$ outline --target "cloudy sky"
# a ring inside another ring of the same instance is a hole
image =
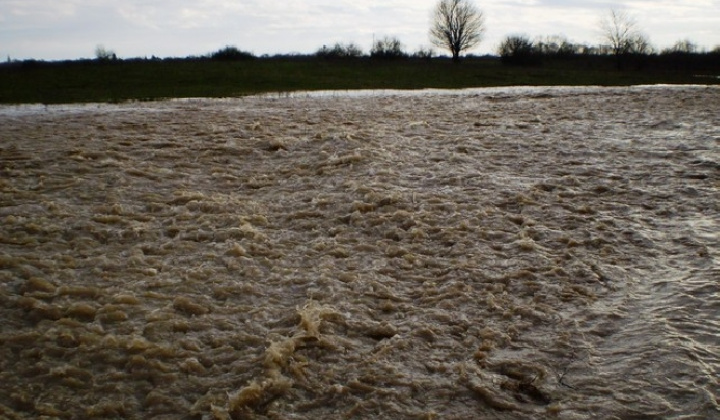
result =
[[[228,45],[260,55],[282,53],[312,53],[325,44],[331,45],[337,42],[354,42],[368,52],[374,37],[393,36],[400,39],[409,53],[430,45],[427,37],[431,11],[438,0],[95,0],[0,0],[0,60],[33,58],[47,60],[93,58],[98,44],[117,53],[118,57],[182,57],[207,54]],[[639,26],[655,46],[662,49],[670,46],[680,39],[689,39],[704,48],[711,49],[720,44],[720,0],[514,0],[502,1],[476,0],[475,4],[485,13],[487,30],[484,40],[473,52],[482,53],[494,52],[502,37],[511,34],[523,34],[533,38],[537,36],[563,35],[574,42],[597,44],[602,40],[597,22],[612,8],[625,10],[637,20]]]

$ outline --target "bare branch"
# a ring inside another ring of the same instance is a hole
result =
[[[603,37],[610,45],[615,55],[619,55],[629,53],[633,44],[633,40],[642,37],[638,30],[636,20],[626,12],[622,10],[611,9],[609,13],[600,23],[600,28]]]
[[[461,53],[476,46],[480,42],[485,31],[485,22],[483,13],[469,0],[440,0],[433,13],[430,31],[430,40],[436,46],[447,49],[451,52],[454,60],[458,60]]]

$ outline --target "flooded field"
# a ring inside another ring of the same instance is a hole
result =
[[[455,419],[707,419],[720,417],[720,88],[655,86],[626,88],[530,88],[308,95],[110,105],[0,107],[0,419],[311,419],[334,418]]]

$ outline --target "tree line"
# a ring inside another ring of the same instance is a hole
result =
[[[653,48],[648,38],[641,30],[636,19],[623,10],[612,9],[600,20],[599,28],[604,43],[597,46],[591,46],[573,43],[560,35],[532,40],[527,35],[509,35],[503,39],[496,51],[505,65],[538,65],[549,58],[571,58],[584,55],[614,56],[620,69],[630,66],[641,67],[650,61],[649,56],[661,56],[651,61],[657,64],[670,63],[700,66],[720,66],[720,46],[716,47],[700,64],[696,56],[698,52],[697,45],[689,40],[679,40],[670,48],[658,53]],[[451,53],[453,60],[458,61],[462,52],[476,46],[482,39],[486,26],[483,12],[474,5],[471,0],[439,0],[434,10],[430,33],[430,41],[436,46],[447,49]]]
[[[647,36],[642,32],[636,19],[625,11],[612,9],[600,20],[599,27],[603,42],[598,45],[576,44],[562,36],[549,36],[532,39],[526,35],[508,35],[498,44],[496,52],[502,63],[507,65],[536,66],[553,59],[576,59],[592,57],[614,57],[619,68],[639,68],[649,63],[660,64],[665,67],[683,70],[720,67],[720,45],[710,52],[700,51],[697,44],[687,39],[679,40],[670,48],[660,51],[654,49]],[[462,56],[473,57],[468,52],[482,42],[487,26],[484,14],[471,0],[438,0],[432,14],[429,32],[429,40],[434,46],[446,51],[454,62],[460,62]],[[309,56],[327,59],[348,59],[368,57],[375,59],[428,59],[438,56],[434,49],[422,47],[410,54],[398,37],[384,36],[374,40],[368,54],[357,43],[335,43],[330,46],[324,45]],[[237,61],[259,58],[250,52],[241,50],[234,46],[228,46],[204,56],[191,56],[184,59],[227,61]],[[95,50],[96,61],[109,62],[119,61],[115,52],[100,45]],[[273,57],[309,57],[300,54],[288,55],[280,54]],[[25,60],[32,65],[36,60]],[[160,60],[153,56],[150,60]]]
[[[624,67],[630,62],[637,62],[639,56],[661,55],[667,61],[675,60],[690,61],[687,56],[699,53],[697,44],[687,39],[677,41],[672,47],[657,53],[648,38],[640,29],[636,19],[623,10],[612,9],[600,20],[599,27],[604,43],[594,46],[573,43],[561,36],[553,36],[531,40],[527,35],[509,35],[503,39],[497,49],[497,53],[505,64],[514,65],[537,65],[549,58],[570,58],[580,56],[615,56],[619,67]],[[433,45],[449,52],[453,61],[459,62],[462,53],[476,47],[482,40],[487,28],[484,13],[470,0],[439,0],[433,11],[429,35],[430,40]],[[406,53],[400,40],[393,37],[385,37],[374,42],[369,56],[373,58],[405,58],[412,57],[429,58],[434,55],[434,50],[422,48],[411,55]],[[362,49],[355,43],[344,44],[337,43],[331,48],[323,46],[315,55],[326,58],[356,58],[364,55]],[[706,55],[720,55],[720,45]]]

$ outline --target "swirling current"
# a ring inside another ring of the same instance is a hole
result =
[[[7,419],[314,419],[318,418],[473,419],[720,419],[720,88],[700,86],[638,86],[618,88],[542,87],[409,92],[334,92],[225,99],[190,99],[144,103],[0,107],[0,417]]]

